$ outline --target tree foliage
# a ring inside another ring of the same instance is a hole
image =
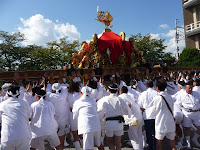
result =
[[[178,63],[179,66],[184,67],[199,67],[200,65],[200,51],[194,48],[185,48],[180,55]]]
[[[146,61],[152,65],[161,63],[163,62],[164,54],[164,49],[167,47],[162,43],[164,43],[164,39],[153,39],[150,34],[143,36],[139,33],[139,34],[130,36],[133,37],[135,40],[135,47],[138,48],[139,51],[143,51],[143,56]],[[133,56],[133,60],[135,60],[134,55]]]
[[[1,71],[8,71],[21,70],[19,71],[28,70],[40,70],[55,69],[63,66],[63,64],[72,60],[72,54],[76,51],[79,46],[79,42],[74,40],[71,44],[66,37],[61,39],[57,41],[49,42],[46,47],[34,45],[22,46],[21,43],[24,39],[24,36],[20,33],[15,33],[11,35],[8,32],[0,31],[0,65]]]
[[[24,57],[24,53],[21,48],[19,44],[19,43],[23,41],[24,39],[23,35],[20,33],[15,33],[11,35],[8,34],[8,32],[2,31],[0,31],[0,62],[1,60],[0,66],[1,70],[15,70],[16,68],[16,64],[21,62],[18,62]]]

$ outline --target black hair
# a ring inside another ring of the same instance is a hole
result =
[[[151,80],[147,81],[146,86],[150,88],[154,87],[153,86],[153,82],[154,81]]]
[[[52,93],[56,93],[56,90],[52,90]],[[58,93],[61,93],[61,90],[59,90]]]
[[[185,83],[185,87],[187,85],[193,86],[193,80],[189,80],[189,81]]]
[[[67,90],[71,93],[78,92],[80,92],[79,83],[77,82],[71,82],[71,84],[69,86],[69,90]]]
[[[196,86],[200,86],[200,79],[197,79],[193,82],[196,82]]]
[[[87,82],[88,87],[89,87],[93,89],[97,89],[97,82],[92,80],[88,80],[88,84]]]
[[[16,91],[19,91],[20,87],[16,85],[12,85],[8,87],[8,92],[10,92],[11,91],[14,95],[18,92]],[[12,97],[11,94],[10,96]],[[20,95],[16,96],[17,97]]]
[[[156,82],[156,86],[160,91],[164,91],[167,85],[167,83],[163,80],[158,81]]]
[[[177,83],[183,86],[185,86],[185,82],[184,81],[180,81]]]
[[[32,95],[34,96],[37,90],[41,89],[41,88],[37,86],[33,88],[32,89]]]
[[[44,100],[45,98],[44,94],[45,95],[46,95],[46,91],[41,89],[38,89],[36,92],[36,94],[40,97],[44,96]]]
[[[125,86],[124,85],[121,89],[122,94],[123,93],[127,93],[128,92],[128,88]]]
[[[117,84],[113,83],[115,84],[110,84],[108,88],[109,88],[110,93],[117,93],[118,89],[118,88]]]

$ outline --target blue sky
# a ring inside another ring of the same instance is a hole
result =
[[[47,42],[58,39],[63,36],[68,36],[70,40],[77,40],[81,41],[86,40],[86,41],[91,40],[94,33],[100,34],[104,28],[104,25],[96,21],[96,10],[98,5],[100,10],[109,12],[113,17],[113,23],[112,31],[118,34],[123,31],[125,32],[127,37],[141,32],[142,35],[151,34],[153,38],[162,38],[166,39],[165,43],[168,47],[165,52],[175,52],[175,46],[174,38],[175,34],[175,18],[179,19],[179,26],[183,26],[183,22],[182,1],[180,0],[115,0],[0,0],[0,30],[6,31],[10,33],[19,31],[25,34],[26,40],[23,45],[32,44],[44,45]],[[180,46],[181,50],[184,46],[184,40],[180,40]]]

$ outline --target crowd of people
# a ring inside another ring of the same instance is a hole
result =
[[[189,149],[191,149],[191,140],[196,147],[200,147],[198,140],[200,133],[200,75],[198,71],[158,73],[149,73],[148,68],[145,72],[141,72],[137,69],[129,73],[122,70],[116,71],[113,70],[109,72],[104,71],[102,75],[96,75],[93,70],[90,75],[83,79],[79,71],[72,71],[69,76],[65,73],[61,73],[56,77],[52,74],[44,74],[40,81],[31,81],[28,76],[20,77],[16,73],[12,82],[8,82],[3,84],[0,90],[1,141],[1,150],[45,150],[45,142],[48,141],[51,146],[58,150],[63,150],[67,143],[66,136],[69,132],[72,138],[71,139],[76,150],[80,150],[81,146],[85,150],[93,150],[95,146],[100,150],[104,150],[105,137],[110,150],[121,150],[121,137],[124,133],[124,126],[128,127],[129,144],[136,150],[142,150],[147,147],[150,150],[162,150],[162,143],[165,136],[169,141],[172,150],[182,149],[184,144]],[[190,141],[191,130],[194,134]],[[184,139],[187,142],[183,143]]]

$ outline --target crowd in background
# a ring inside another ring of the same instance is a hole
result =
[[[174,72],[165,71],[165,73],[161,72],[152,72],[147,69],[144,73],[136,69],[131,72],[127,72],[123,70],[115,71],[116,70],[106,71],[97,76],[93,70],[87,77],[82,78],[80,71],[74,71],[70,72],[70,76],[65,72],[56,76],[52,73],[48,75],[46,72],[40,80],[34,81],[30,79],[26,73],[22,78],[18,74],[14,74],[13,81],[2,84],[0,91],[1,139],[1,150],[33,150],[37,149],[41,150],[45,150],[45,141],[48,141],[51,146],[58,150],[62,150],[67,145],[66,138],[66,134],[71,133],[71,139],[75,148],[78,150],[82,148],[86,150],[93,150],[95,145],[99,149],[104,149],[105,137],[110,150],[117,150],[121,149],[121,137],[123,134],[124,125],[128,127],[129,144],[136,150],[141,150],[145,148],[152,150],[161,150],[164,137],[168,138],[172,150],[182,149],[184,144],[189,149],[191,149],[191,140],[196,147],[200,147],[198,140],[200,132],[200,74],[198,71]],[[191,128],[195,133],[190,141]]]

